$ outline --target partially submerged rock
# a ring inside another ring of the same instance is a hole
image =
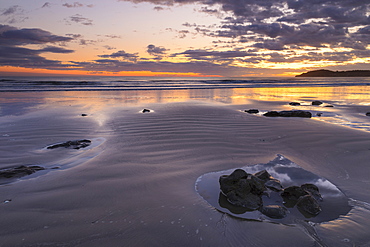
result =
[[[368,112],[364,115],[369,116],[370,116],[370,112]]]
[[[289,211],[289,210],[282,206],[278,205],[266,205],[268,206],[263,206],[260,210],[260,212],[269,217],[273,219],[280,219],[284,218],[288,215]]]
[[[308,217],[310,216],[314,216],[318,215],[321,211],[321,208],[318,202],[310,195],[306,195],[304,196],[299,198],[299,199],[297,203],[297,207],[301,213]]]
[[[143,108],[142,113],[149,113],[151,111],[148,109],[144,109]]]
[[[45,170],[45,168],[43,167],[38,166],[34,165],[23,165],[19,166],[10,168],[2,169],[0,171],[0,178],[10,179],[11,178],[19,178],[25,176],[30,175],[36,172],[36,171]]]
[[[255,114],[259,113],[259,110],[257,109],[251,109],[243,111],[250,114]]]
[[[310,104],[315,105],[320,105],[324,103],[321,101],[314,101]]]
[[[91,143],[91,141],[86,139],[82,139],[84,140],[77,140],[69,141],[62,143],[60,143],[48,146],[47,149],[53,149],[61,147],[72,149],[78,149],[88,147]]]
[[[290,102],[289,105],[294,106],[299,106],[302,105],[298,102]]]
[[[296,117],[307,118],[311,118],[312,116],[311,112],[299,110],[294,110],[292,111],[270,111],[264,114],[263,115],[267,117]]]

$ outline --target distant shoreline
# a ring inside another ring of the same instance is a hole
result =
[[[361,70],[341,71],[333,71],[322,69],[320,70],[311,71],[295,76],[296,77],[370,77],[370,70]]]

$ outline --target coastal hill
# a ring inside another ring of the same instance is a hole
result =
[[[370,70],[361,70],[341,71],[333,71],[322,69],[320,70],[311,71],[295,76],[298,77],[370,77]]]

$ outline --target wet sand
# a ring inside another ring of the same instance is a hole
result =
[[[287,99],[296,100],[297,98],[264,99],[241,93],[215,92],[203,90],[156,92],[44,92],[2,93],[0,125],[0,168],[29,164],[39,165],[48,169],[0,186],[0,208],[1,212],[0,246],[252,246],[369,246],[370,186],[368,161],[370,153],[370,133],[313,119],[289,118],[271,118],[248,114],[242,111],[250,108],[282,110],[287,108]],[[275,158],[278,153],[283,155],[306,170],[325,178],[339,188],[349,199],[351,211],[335,220],[314,224],[303,222],[293,225],[275,224],[262,221],[240,219],[217,210],[201,197],[195,189],[196,180],[203,174],[269,162]],[[76,139],[90,139],[96,144],[88,148],[79,150],[59,148],[54,150],[45,149],[48,145]],[[355,104],[346,104],[341,107],[359,117],[367,105]],[[243,100],[232,102],[228,100],[244,94]],[[144,108],[151,109],[150,113],[141,113]],[[338,111],[339,107],[327,111]]]

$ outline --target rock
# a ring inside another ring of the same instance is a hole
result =
[[[326,105],[323,107],[335,107],[332,105]]]
[[[86,114],[81,114],[81,116],[83,116],[84,117],[88,115]]]
[[[298,102],[290,102],[289,105],[293,106],[297,106],[302,105]]]
[[[241,169],[236,169],[234,172],[229,175],[224,175],[219,178],[219,182],[221,191],[226,195],[229,192],[238,188],[238,183],[240,179],[242,179],[247,178],[248,174],[243,170]]]
[[[366,116],[370,116],[370,112],[368,112],[367,111]]]
[[[318,202],[310,195],[305,195],[299,199],[297,203],[297,207],[300,211],[300,212],[306,216],[305,213],[310,214],[308,215],[314,216],[318,215],[321,211],[321,208]]]
[[[319,117],[323,116],[322,115],[322,113],[317,113],[316,115]]]
[[[91,141],[89,140],[83,139],[85,140],[79,140],[69,141],[62,143],[51,145],[46,148],[49,149],[53,149],[61,147],[73,149],[77,149],[84,148],[90,145],[91,143]]]
[[[236,206],[247,208],[249,210],[255,210],[259,208],[262,204],[262,199],[261,197],[266,188],[264,185],[264,181],[251,174],[246,173],[243,169],[237,169],[229,175],[224,175],[219,178],[219,182],[221,191],[227,198],[230,203]]]
[[[10,168],[8,168],[0,170],[0,178],[19,178],[25,176],[30,175],[38,171],[46,169],[43,167],[32,165],[23,165],[21,166]]]
[[[250,110],[245,110],[245,112],[251,114],[255,114],[259,113],[259,110],[257,109],[248,109]]]
[[[255,210],[259,208],[262,204],[262,199],[260,196],[250,193],[244,194],[240,194],[235,191],[231,191],[226,195],[229,202],[234,205],[246,208],[250,210]]]
[[[296,186],[291,186],[289,187],[284,189],[284,190],[281,194],[281,195],[284,199],[285,200],[293,200],[298,201],[298,199],[302,196],[308,195],[308,192],[301,188],[302,187]]]
[[[273,191],[278,192],[283,190],[283,186],[282,186],[280,181],[276,179],[273,179],[266,181],[265,186]]]
[[[319,189],[316,185],[312,184],[304,184],[300,186],[302,187],[301,188],[305,191],[312,195],[316,200],[322,201],[323,199],[320,193],[319,194]]]
[[[310,104],[315,105],[320,105],[324,103],[320,101],[319,101],[314,101]]]
[[[261,170],[263,171],[260,171],[254,174],[254,176],[255,176],[260,179],[263,180],[265,180],[266,181],[271,179],[273,177],[265,170]]]
[[[149,113],[151,111],[148,109],[144,109],[143,108],[142,113]]]
[[[307,118],[311,118],[312,116],[311,112],[299,110],[295,110],[291,111],[279,111],[281,112],[274,111],[270,111],[264,114],[263,115],[267,117],[298,117]]]
[[[269,217],[275,219],[281,219],[286,217],[289,212],[289,210],[282,206],[278,205],[266,205],[268,206],[263,206],[260,210],[260,212]]]

